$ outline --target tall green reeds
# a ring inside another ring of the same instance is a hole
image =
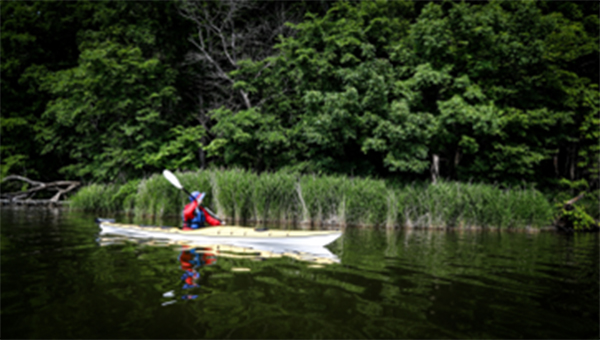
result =
[[[69,208],[74,209],[89,210],[103,212],[109,212],[123,209],[122,203],[115,199],[119,192],[119,187],[115,185],[92,184],[82,188],[77,193],[77,194],[70,198],[70,203]]]
[[[346,223],[352,225],[382,225],[386,222],[387,214],[387,198],[390,194],[383,181],[371,179],[359,179],[355,178],[350,180],[346,187],[345,194],[346,199],[344,203],[346,212]]]
[[[268,222],[290,221],[295,219],[296,213],[296,195],[294,187],[297,180],[294,175],[287,173],[264,173],[254,178],[251,200],[255,219],[262,222]]]
[[[437,227],[485,227],[508,228],[536,227],[548,225],[552,218],[552,208],[549,202],[536,190],[532,188],[500,188],[492,185],[449,182],[441,182],[434,185],[412,185],[397,189],[392,193],[399,211],[395,225]],[[388,225],[393,224],[388,216]],[[387,216],[394,215],[392,210]]]
[[[442,181],[436,184],[415,183],[401,186],[370,178],[350,178],[342,176],[326,176],[304,175],[282,172],[256,174],[242,169],[220,170],[213,169],[194,172],[176,173],[183,186],[190,191],[196,190],[207,193],[203,203],[222,217],[238,222],[251,222],[300,223],[316,225],[352,225],[400,227],[446,227],[461,228],[480,227],[513,228],[536,227],[548,225],[552,217],[552,206],[536,189],[523,187],[509,188],[483,184],[450,182]],[[124,211],[141,215],[167,216],[179,214],[188,200],[185,194],[175,188],[159,174],[143,180],[129,183],[123,186],[93,184],[82,189],[72,198],[71,208],[108,211]]]
[[[238,222],[249,219],[252,215],[251,201],[253,189],[253,185],[256,175],[241,169],[235,169],[224,171],[211,171],[209,175],[211,179],[210,186],[213,196],[216,198],[215,207],[219,215],[227,217]]]
[[[343,177],[336,177],[330,176],[318,177],[313,175],[301,176],[296,184],[296,193],[298,201],[301,201],[301,207],[302,215],[301,222],[305,223],[322,224],[338,224],[342,225],[347,223],[347,219],[345,202],[347,197],[346,193],[348,186],[348,179]]]

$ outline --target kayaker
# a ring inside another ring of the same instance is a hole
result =
[[[192,230],[201,228],[206,226],[206,224],[213,226],[217,226],[222,224],[221,221],[212,216],[200,205],[203,199],[205,194],[194,190],[190,197],[190,203],[186,205],[184,209],[182,214],[183,224],[183,230]]]

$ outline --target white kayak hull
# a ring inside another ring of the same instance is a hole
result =
[[[232,244],[243,245],[247,244],[269,246],[289,246],[296,245],[304,248],[323,247],[333,242],[342,235],[342,231],[315,231],[289,230],[271,230],[257,231],[251,228],[232,226],[208,227],[197,230],[189,231],[180,230],[176,228],[154,227],[149,227],[105,222],[99,224],[103,234],[113,234],[134,237],[167,239],[177,241],[191,241],[203,243],[218,244]]]

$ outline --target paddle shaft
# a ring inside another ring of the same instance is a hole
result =
[[[195,199],[195,197],[193,197],[191,193],[184,188],[182,186],[181,190],[189,196],[190,198]]]

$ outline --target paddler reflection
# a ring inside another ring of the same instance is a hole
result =
[[[182,250],[178,257],[183,273],[181,277],[183,284],[182,288],[186,290],[199,287],[198,281],[201,275],[198,270],[202,267],[212,265],[216,263],[217,259],[211,251],[211,248],[192,248],[186,245],[182,245]],[[181,299],[188,300],[198,298],[198,295],[184,294]]]

